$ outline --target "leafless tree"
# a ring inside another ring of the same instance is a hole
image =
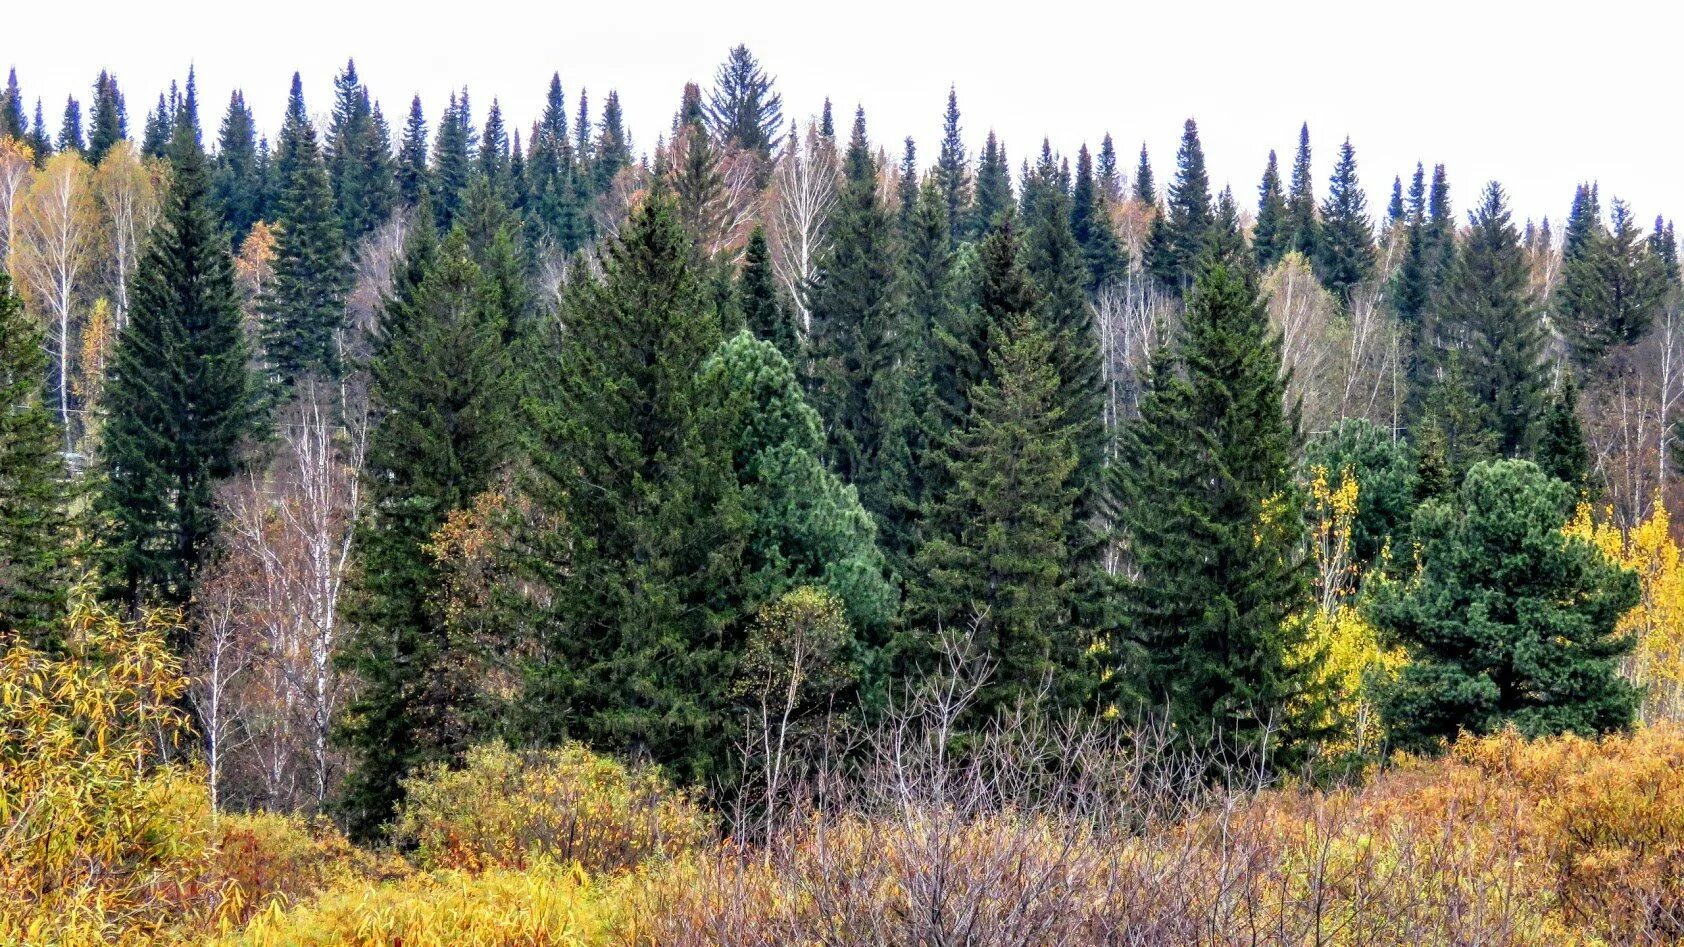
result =
[[[837,196],[839,169],[833,143],[819,132],[816,122],[809,122],[804,134],[792,129],[777,160],[772,179],[772,192],[764,220],[775,273],[794,304],[799,327],[804,335],[811,330],[811,313],[806,293],[817,270],[818,260],[827,245],[827,224]]]

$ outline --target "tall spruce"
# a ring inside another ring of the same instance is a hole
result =
[[[218,147],[212,170],[212,199],[230,236],[232,245],[238,247],[253,226],[270,209],[264,206],[265,190],[258,161],[256,129],[252,114],[246,104],[241,91],[235,90],[231,95],[228,109],[221,123],[218,135]]]
[[[177,122],[171,147],[170,184],[161,217],[133,276],[130,318],[121,331],[111,359],[104,394],[103,488],[97,505],[108,522],[105,575],[115,595],[133,609],[150,602],[181,607],[190,600],[200,569],[211,551],[216,524],[212,495],[217,484],[236,470],[238,445],[253,431],[255,397],[230,248],[211,203],[207,163],[190,121]]]
[[[956,88],[950,86],[943,122],[943,135],[935,168],[935,175],[944,197],[952,242],[956,245],[961,234],[962,224],[969,212],[972,196],[967,154],[962,135],[961,118],[956,95]]]
[[[365,512],[357,527],[354,565],[345,608],[352,630],[339,658],[359,683],[342,736],[356,756],[342,805],[355,835],[373,837],[402,798],[401,779],[419,765],[454,760],[485,730],[476,720],[477,686],[458,673],[478,656],[463,652],[467,644],[452,639],[437,591],[441,566],[427,546],[448,515],[491,487],[510,458],[515,437],[516,393],[505,336],[508,318],[491,293],[462,232],[454,232],[434,250],[425,223],[411,242],[407,266],[420,281],[403,278],[382,311],[370,372],[377,422],[370,434],[364,478]]]
[[[1366,199],[1358,178],[1354,150],[1348,137],[1343,143],[1331,178],[1328,196],[1321,209],[1320,238],[1315,259],[1318,276],[1324,286],[1348,305],[1354,287],[1371,277],[1376,255],[1372,225],[1366,210]]]
[[[1627,205],[1616,198],[1612,203],[1610,228],[1604,229],[1597,213],[1595,192],[1582,189],[1569,220],[1564,244],[1561,283],[1555,296],[1557,318],[1581,368],[1594,369],[1612,349],[1639,341],[1651,325],[1666,296],[1666,276],[1660,259],[1650,252],[1648,241]]]
[[[347,242],[353,242],[385,223],[397,201],[397,190],[389,129],[357,74],[354,61],[347,61],[345,68],[335,79],[335,103],[326,142],[325,160],[332,187],[335,206]]]
[[[744,262],[738,285],[738,297],[746,326],[755,337],[770,343],[792,364],[798,364],[802,357],[801,342],[793,313],[780,297],[764,230],[757,226],[751,233],[746,249]]]
[[[446,233],[460,209],[474,170],[473,157],[475,132],[473,127],[468,93],[465,87],[459,94],[451,94],[434,139],[433,154],[428,176],[429,191],[438,229]]]
[[[1320,229],[1316,214],[1315,187],[1313,176],[1311,146],[1307,123],[1301,126],[1297,149],[1295,154],[1287,200],[1288,236],[1285,249],[1297,252],[1313,261],[1319,257]]]
[[[1252,241],[1258,268],[1266,271],[1282,258],[1289,248],[1290,227],[1288,209],[1279,171],[1276,153],[1271,148],[1259,188],[1258,210],[1253,231]]]
[[[1153,172],[1146,144],[1143,142],[1140,151],[1133,186],[1133,198],[1140,203],[1153,207],[1158,206],[1158,196]]]
[[[305,110],[300,77],[295,73],[276,158],[279,197],[275,215],[277,227],[273,276],[260,303],[264,364],[272,382],[286,388],[304,376],[336,378],[343,365],[339,349],[349,277],[343,227],[335,211],[333,190],[314,127]]]
[[[767,74],[746,46],[740,44],[729,51],[726,61],[718,68],[706,108],[706,120],[715,137],[728,146],[756,153],[763,162],[769,160],[772,148],[783,128],[782,97],[774,90],[775,78]]]
[[[115,77],[103,69],[95,81],[89,121],[88,162],[96,166],[115,145],[127,139],[127,114],[125,102]]]
[[[62,119],[56,147],[57,152],[84,153],[87,149],[84,132],[81,105],[74,97],[68,97]]]
[[[1202,272],[1190,296],[1180,339],[1155,356],[1137,418],[1124,426],[1115,479],[1122,536],[1133,567],[1120,595],[1122,626],[1111,653],[1149,711],[1166,713],[1178,736],[1196,744],[1220,739],[1249,744],[1276,726],[1289,738],[1301,735],[1292,709],[1307,698],[1316,662],[1303,660],[1302,615],[1310,605],[1298,505],[1291,481],[1298,439],[1296,410],[1286,410],[1280,346],[1253,281],[1219,263]]]
[[[979,158],[974,189],[974,199],[965,218],[965,233],[968,238],[975,239],[988,232],[1013,205],[1011,173],[1006,153],[994,132],[990,130]]]
[[[400,144],[395,169],[395,179],[398,197],[406,207],[414,208],[420,205],[423,193],[429,186],[428,150],[427,129],[419,95],[413,97]]]
[[[1212,196],[1196,122],[1189,118],[1185,124],[1177,159],[1177,172],[1170,186],[1164,212],[1154,220],[1147,250],[1151,271],[1165,286],[1178,293],[1190,288],[1197,274],[1199,260],[1209,240],[1214,219]]]
[[[1070,227],[1082,254],[1088,273],[1085,286],[1090,295],[1117,282],[1125,275],[1127,267],[1126,254],[1112,225],[1101,183],[1095,174],[1091,157],[1085,145],[1079,151],[1075,178],[1070,197]]]
[[[17,73],[15,67],[9,70],[5,89],[0,91],[0,138],[9,138],[15,141],[24,142],[28,135],[28,125],[23,98],[18,81]]]

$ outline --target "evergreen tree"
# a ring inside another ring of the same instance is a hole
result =
[[[1310,260],[1318,260],[1320,242],[1319,223],[1317,219],[1309,133],[1306,122],[1301,128],[1287,199],[1288,238],[1285,248],[1299,253]]]
[[[10,278],[0,270],[0,471],[6,472],[0,478],[0,643],[20,640],[34,647],[51,647],[73,577],[68,476],[60,451],[60,434],[46,399],[43,383],[48,367],[40,321],[25,314],[21,300],[12,292]]]
[[[1584,491],[1589,487],[1592,470],[1592,460],[1577,414],[1578,396],[1577,387],[1570,374],[1563,379],[1560,389],[1543,420],[1536,455],[1536,463],[1547,474],[1571,485],[1578,491]]]
[[[1614,633],[1619,618],[1639,600],[1638,580],[1585,539],[1569,536],[1562,530],[1576,500],[1573,488],[1524,461],[1499,461],[1474,466],[1452,501],[1428,501],[1415,515],[1413,533],[1419,546],[1420,572],[1408,582],[1382,583],[1369,614],[1379,631],[1402,642],[1411,657],[1381,705],[1392,741],[1406,750],[1434,749],[1463,732],[1486,735],[1512,723],[1528,738],[1569,732],[1591,736],[1631,726],[1639,694],[1619,674],[1619,660],[1634,646],[1632,638]]]
[[[390,215],[398,196],[391,147],[390,132],[357,74],[354,62],[348,60],[345,68],[335,80],[335,104],[326,143],[325,161],[331,183],[335,206],[347,242],[353,242],[383,224]]]
[[[84,134],[80,103],[73,97],[68,97],[58,138],[56,150],[60,152],[69,151],[83,154],[87,149]]]
[[[1672,223],[1658,215],[1648,241],[1649,253],[1656,259],[1665,284],[1668,288],[1677,288],[1680,283],[1681,274],[1677,243]]]
[[[1136,577],[1121,586],[1122,625],[1118,658],[1133,666],[1135,686],[1148,707],[1162,709],[1180,737],[1197,744],[1219,738],[1247,745],[1272,725],[1283,727],[1288,738],[1304,736],[1292,714],[1317,672],[1315,661],[1303,661],[1301,616],[1310,605],[1297,498],[1291,480],[1297,434],[1296,411],[1286,412],[1279,343],[1253,282],[1219,264],[1202,273],[1192,291],[1180,340],[1155,358],[1137,418],[1124,427],[1116,480],[1123,537]]]
[[[36,100],[33,123],[27,141],[34,155],[37,168],[42,168],[54,152],[52,137],[47,130],[41,99]]]
[[[800,337],[792,314],[779,297],[767,242],[762,228],[757,226],[752,232],[745,252],[745,260],[739,282],[738,295],[746,326],[756,338],[769,342],[792,364],[799,360],[801,353]]]
[[[1322,206],[1318,254],[1315,258],[1319,279],[1327,289],[1348,304],[1352,290],[1371,275],[1375,258],[1372,226],[1366,212],[1366,199],[1358,180],[1353,147],[1347,137],[1341,147],[1340,155],[1331,179],[1328,197]]]
[[[984,717],[1034,697],[1048,677],[1054,680],[1055,699],[1066,706],[1077,705],[1087,692],[1076,678],[1087,640],[1072,623],[1075,555],[1068,542],[1075,516],[1077,451],[1060,395],[1061,381],[1054,366],[1055,341],[1036,317],[1025,311],[989,328],[988,379],[969,391],[970,414],[945,440],[941,455],[951,486],[935,503],[930,517],[932,538],[918,553],[917,566],[923,577],[913,609],[924,627],[977,628],[981,652],[993,663],[993,675],[978,698],[977,709]]]
[[[909,135],[905,140],[902,160],[898,175],[897,188],[897,221],[904,236],[911,225],[912,219],[916,211],[919,188],[919,179],[915,140]]]
[[[1613,200],[1610,230],[1605,230],[1594,216],[1588,222],[1578,217],[1579,206],[1570,220],[1563,254],[1562,279],[1556,295],[1558,318],[1581,367],[1594,367],[1613,348],[1634,343],[1645,334],[1664,301],[1667,289],[1664,266],[1659,258],[1649,252],[1649,243],[1624,201]],[[1586,214],[1594,214],[1594,191]]]
[[[210,202],[208,170],[190,122],[179,122],[174,131],[170,185],[162,214],[133,276],[130,318],[120,333],[106,378],[102,510],[108,520],[106,577],[131,609],[150,601],[179,607],[189,601],[198,572],[210,551],[216,523],[212,500],[216,484],[236,470],[236,447],[252,429],[254,396],[229,244]]]
[[[19,86],[15,67],[9,70],[6,88],[0,92],[0,138],[10,138],[16,141],[25,142],[28,136],[28,128],[23,99]]]
[[[844,164],[845,177],[831,221],[831,246],[821,261],[812,294],[812,332],[808,350],[813,363],[813,399],[831,434],[830,462],[841,477],[858,488],[863,504],[878,520],[887,552],[897,556],[908,540],[903,528],[910,513],[906,498],[910,461],[907,443],[912,427],[905,365],[918,344],[910,330],[896,276],[897,258],[892,223],[877,190],[878,169],[866,137],[863,109],[857,113]]]
[[[706,120],[715,137],[728,146],[758,153],[762,162],[769,161],[772,147],[783,128],[782,96],[773,90],[775,79],[767,74],[744,44],[732,49],[717,71],[706,109]]]
[[[1147,205],[1156,207],[1158,203],[1158,197],[1147,148],[1143,141],[1135,174],[1133,195],[1135,200]]]
[[[1127,269],[1125,252],[1111,223],[1102,190],[1094,174],[1092,158],[1084,145],[1079,152],[1075,182],[1071,192],[1070,225],[1087,267],[1086,289],[1091,294],[1122,279]]]
[[[414,96],[401,141],[396,165],[395,178],[398,196],[406,207],[419,207],[423,193],[429,185],[427,130],[419,96]]]
[[[148,114],[143,134],[142,153],[147,157],[162,160],[168,156],[171,137],[172,115],[161,92],[156,108]]]
[[[475,133],[472,123],[468,92],[464,87],[459,97],[452,93],[442,118],[434,142],[433,158],[427,179],[430,196],[439,231],[446,232],[459,211],[473,172],[473,153]]]
[[[1259,188],[1259,201],[1252,241],[1259,270],[1267,270],[1282,258],[1289,248],[1288,243],[1290,225],[1286,200],[1282,187],[1276,155],[1271,149]]]
[[[966,235],[973,239],[987,233],[1014,204],[1009,164],[1004,148],[992,130],[987,137],[984,148],[980,156],[975,180],[974,197],[967,220]]]
[[[510,140],[502,115],[499,101],[495,97],[488,112],[477,153],[479,176],[487,181],[498,195],[506,195],[512,186],[511,173]]]
[[[605,101],[596,139],[592,151],[596,193],[601,194],[607,193],[621,170],[630,165],[632,158],[632,146],[629,134],[624,127],[623,115],[617,92],[611,89]]]
[[[1255,266],[1255,254],[1245,241],[1237,202],[1230,187],[1225,187],[1217,197],[1212,225],[1203,253],[1205,264],[1219,263],[1237,271],[1253,271]]]
[[[1111,135],[1107,133],[1103,138],[1097,161],[1097,178],[1099,193],[1104,204],[1108,207],[1122,201],[1122,180],[1115,145]]]
[[[1545,407],[1546,392],[1542,369],[1546,339],[1543,324],[1531,302],[1528,271],[1518,231],[1513,225],[1502,188],[1494,181],[1487,188],[1481,206],[1471,216],[1467,243],[1459,255],[1443,309],[1447,333],[1463,353],[1466,388],[1485,413],[1496,437],[1496,449],[1504,456],[1526,456],[1532,448]]]
[[[125,103],[114,76],[103,69],[95,81],[89,129],[88,158],[90,164],[97,165],[114,146],[127,139],[127,116]]]
[[[1382,233],[1384,239],[1389,239],[1396,227],[1404,221],[1406,216],[1406,210],[1401,177],[1395,175],[1392,191],[1387,207],[1386,218],[1383,226]]]
[[[1412,178],[1405,215],[1400,224],[1403,228],[1403,259],[1390,287],[1393,303],[1405,325],[1412,330],[1414,350],[1420,350],[1425,342],[1420,332],[1431,289],[1426,215],[1424,166],[1418,162]]]
[[[349,282],[342,224],[335,211],[332,188],[313,125],[306,114],[300,77],[295,73],[276,158],[279,193],[274,275],[261,302],[264,360],[272,381],[286,387],[305,376],[336,377],[341,367],[338,335],[344,321],[344,300]]]
[[[961,132],[960,117],[955,88],[950,87],[943,124],[943,136],[935,170],[936,179],[943,193],[953,244],[957,245],[961,232],[962,223],[968,215],[971,202],[971,184],[968,171],[968,160]]]
[[[1149,264],[1154,275],[1168,287],[1178,292],[1190,287],[1196,275],[1198,262],[1209,241],[1214,219],[1208,175],[1196,124],[1193,119],[1187,119],[1177,159],[1177,174],[1170,187],[1164,213],[1154,220],[1148,247]]]
[[[1303,469],[1312,475],[1318,467],[1335,487],[1348,474],[1358,486],[1356,511],[1351,523],[1350,548],[1353,561],[1361,566],[1364,573],[1381,564],[1389,549],[1394,562],[1409,563],[1409,526],[1417,501],[1419,457],[1411,445],[1392,436],[1391,432],[1359,417],[1341,420],[1334,428],[1311,439],[1304,449]]]
[[[353,629],[339,659],[361,682],[341,736],[357,757],[343,805],[354,833],[369,838],[390,818],[402,793],[400,780],[418,765],[456,759],[476,737],[475,686],[456,672],[472,658],[451,635],[437,594],[440,564],[426,548],[448,515],[492,487],[511,455],[515,393],[505,336],[508,316],[496,304],[461,232],[453,233],[434,251],[425,224],[410,245],[408,266],[419,282],[403,279],[381,314],[376,352],[370,367],[378,421],[370,435],[364,479],[366,510],[357,527],[354,568],[345,611]]]
[[[255,123],[240,91],[236,89],[231,96],[229,107],[219,129],[217,153],[213,163],[211,193],[213,203],[230,235],[231,245],[237,248],[264,212],[264,186],[258,161]]]

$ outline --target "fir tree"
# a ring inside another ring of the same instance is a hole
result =
[[[961,132],[960,117],[955,88],[950,87],[943,123],[943,136],[934,173],[946,203],[946,217],[950,224],[951,240],[956,246],[961,234],[962,222],[968,217],[971,201],[971,184],[968,171],[968,160]]]
[[[984,148],[980,156],[975,182],[974,197],[967,220],[966,235],[973,239],[987,233],[1014,204],[1009,163],[1003,146],[992,130],[987,137]]]
[[[1592,470],[1592,459],[1577,415],[1578,395],[1577,386],[1569,373],[1563,380],[1558,392],[1542,422],[1535,462],[1547,474],[1571,485],[1578,491],[1584,491],[1589,487]]]
[[[1417,329],[1421,325],[1430,294],[1429,248],[1426,230],[1426,200],[1424,166],[1418,162],[1412,178],[1405,215],[1400,224],[1403,228],[1403,259],[1390,287],[1393,304],[1407,327]],[[1417,330],[1413,348],[1420,349],[1424,341]]]
[[[128,137],[126,106],[115,77],[103,70],[95,80],[89,129],[88,158],[90,164],[97,165],[114,146]]]
[[[1670,288],[1676,288],[1680,285],[1681,275],[1678,247],[1672,223],[1658,215],[1648,241],[1649,252],[1657,261],[1666,286]]]
[[[769,342],[793,365],[801,358],[801,348],[799,335],[792,313],[779,297],[767,242],[762,228],[757,226],[751,233],[739,282],[738,295],[746,326],[756,338]]]
[[[994,673],[978,698],[977,709],[984,717],[1035,696],[1050,676],[1057,702],[1073,707],[1087,694],[1075,676],[1087,641],[1072,623],[1074,554],[1068,541],[1075,515],[1077,450],[1062,402],[1053,338],[1031,313],[1019,313],[989,328],[988,379],[968,392],[970,410],[963,423],[946,438],[941,454],[950,487],[936,502],[930,516],[932,539],[918,552],[917,567],[923,577],[913,609],[925,627],[977,628],[981,652],[992,662]]]
[[[1666,297],[1666,276],[1660,259],[1649,252],[1649,243],[1624,202],[1613,200],[1610,229],[1605,231],[1596,215],[1593,191],[1582,208],[1576,204],[1574,217],[1570,217],[1563,254],[1562,279],[1556,295],[1557,317],[1581,367],[1594,368],[1611,349],[1636,342],[1645,334]]]
[[[1614,633],[1619,618],[1640,599],[1637,577],[1610,560],[1589,540],[1569,536],[1562,530],[1576,500],[1573,488],[1524,461],[1497,461],[1474,466],[1452,501],[1428,501],[1416,514],[1413,528],[1422,567],[1411,581],[1382,584],[1369,612],[1379,631],[1402,642],[1411,658],[1381,704],[1391,738],[1403,749],[1437,749],[1460,733],[1487,734],[1512,724],[1528,738],[1570,732],[1588,737],[1631,726],[1639,694],[1619,674],[1619,660],[1633,647],[1633,638]]]
[[[1194,285],[1179,343],[1155,358],[1137,418],[1124,428],[1116,481],[1124,540],[1137,578],[1123,584],[1121,600],[1123,622],[1117,658],[1133,668],[1136,688],[1148,707],[1162,709],[1180,737],[1197,744],[1216,739],[1254,742],[1272,724],[1301,737],[1293,712],[1316,673],[1315,662],[1302,660],[1301,616],[1310,602],[1299,517],[1291,479],[1297,432],[1296,412],[1285,411],[1280,348],[1254,284],[1220,264],[1208,268]]]
[[[43,383],[48,367],[40,321],[25,314],[21,300],[12,292],[10,278],[0,270],[0,470],[6,472],[0,478],[0,640],[47,648],[55,644],[57,620],[62,616],[73,575],[68,476],[60,450],[60,433],[46,400]]]
[[[1134,180],[1133,196],[1135,200],[1152,207],[1157,207],[1158,197],[1153,173],[1146,144],[1143,141]]]
[[[22,94],[19,87],[15,66],[9,70],[6,88],[0,92],[0,138],[10,138],[19,142],[25,142],[28,136],[28,127]]]
[[[1126,256],[1108,215],[1102,188],[1094,173],[1092,159],[1084,145],[1079,152],[1075,181],[1071,193],[1070,225],[1087,267],[1086,289],[1091,294],[1122,279],[1127,269]]]
[[[905,140],[902,160],[898,175],[897,190],[898,207],[897,212],[897,221],[904,237],[916,211],[919,188],[919,179],[915,140],[909,135]]]
[[[732,49],[717,71],[706,109],[706,120],[715,137],[728,146],[757,153],[763,162],[770,160],[771,149],[783,126],[782,98],[774,89],[775,78],[767,75],[745,44]]]
[[[1209,241],[1214,218],[1208,177],[1196,123],[1189,118],[1185,125],[1177,160],[1177,174],[1170,187],[1164,213],[1154,220],[1148,247],[1149,264],[1154,275],[1168,287],[1178,292],[1190,287],[1197,273],[1197,264]]]
[[[1321,221],[1316,260],[1318,277],[1325,287],[1348,305],[1354,287],[1368,278],[1373,271],[1375,255],[1372,226],[1366,212],[1366,200],[1358,180],[1353,147],[1347,137],[1341,147],[1339,159],[1331,178],[1329,194],[1321,209]]]
[[[511,186],[510,141],[498,99],[494,98],[486,119],[477,153],[479,176],[487,181],[495,192],[502,196],[507,195]]]
[[[622,169],[630,165],[632,158],[632,146],[629,134],[625,129],[622,111],[617,92],[611,89],[605,101],[595,141],[592,150],[595,193],[606,194]]]
[[[1285,248],[1299,253],[1311,261],[1319,258],[1320,232],[1316,212],[1309,132],[1306,123],[1301,128],[1287,199],[1288,236]]]
[[[473,153],[475,133],[473,129],[467,89],[463,89],[460,96],[452,94],[441,120],[434,142],[433,157],[427,181],[439,231],[447,231],[460,208],[473,172]]]
[[[131,609],[148,602],[184,606],[213,543],[216,521],[212,502],[215,485],[236,470],[238,444],[252,429],[255,400],[229,245],[211,205],[207,164],[189,122],[179,122],[174,133],[170,185],[161,218],[133,276],[131,311],[112,356],[104,393],[103,491],[98,506],[109,522],[105,576]]]
[[[230,104],[219,129],[218,148],[212,171],[212,199],[231,238],[231,245],[237,247],[264,213],[264,187],[258,162],[255,122],[240,90],[231,93]]]
[[[427,130],[419,96],[415,96],[412,101],[398,153],[395,175],[398,196],[405,206],[413,208],[419,206],[424,191],[428,189],[429,181]]]
[[[332,187],[335,207],[347,242],[354,242],[386,221],[397,199],[397,187],[391,150],[390,132],[357,74],[354,61],[348,61],[344,70],[335,80],[335,104],[326,143],[325,160]]]
[[[41,99],[36,99],[33,122],[27,138],[27,142],[33,153],[37,168],[41,168],[54,153],[53,140],[47,129]]]
[[[172,115],[161,92],[155,109],[148,114],[143,133],[142,152],[146,157],[162,160],[168,156],[171,138]]]
[[[507,314],[498,308],[461,232],[453,233],[434,251],[424,226],[409,250],[410,267],[421,274],[418,284],[401,284],[382,312],[372,373],[372,395],[379,414],[369,442],[364,481],[366,511],[358,525],[355,562],[346,610],[353,630],[339,658],[361,683],[343,731],[344,742],[358,754],[343,804],[353,830],[359,837],[372,837],[389,818],[402,794],[400,780],[417,765],[454,760],[475,737],[475,689],[456,672],[472,659],[451,636],[436,593],[440,565],[426,548],[448,514],[492,487],[512,452],[515,393],[505,338]]]
[[[86,149],[80,103],[73,96],[67,99],[57,143],[56,150],[60,152],[70,151],[82,154]]]
[[[265,365],[273,382],[288,387],[303,376],[336,377],[341,367],[338,335],[344,321],[344,297],[349,283],[342,225],[335,211],[332,188],[314,128],[305,111],[300,77],[295,74],[276,159],[279,194],[274,273],[261,304]]]
[[[1103,138],[1097,161],[1097,183],[1101,199],[1107,207],[1119,203],[1122,199],[1122,180],[1115,145],[1111,135],[1107,133]]]
[[[1275,152],[1271,149],[1259,188],[1258,211],[1252,237],[1252,242],[1259,270],[1267,270],[1280,260],[1288,250],[1289,224],[1288,210]]]

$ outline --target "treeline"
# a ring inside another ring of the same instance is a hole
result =
[[[865,113],[788,124],[771,77],[739,46],[707,91],[686,85],[668,135],[636,157],[616,97],[570,109],[558,79],[524,138],[492,103],[478,126],[464,88],[431,128],[417,99],[396,136],[351,63],[338,77],[328,127],[311,122],[298,76],[272,148],[237,91],[214,137],[203,128],[194,80],[158,99],[135,146],[115,78],[101,73],[87,124],[71,99],[57,139],[25,116],[15,74],[0,103],[0,235],[20,297],[1,286],[0,624],[49,650],[68,589],[86,574],[123,609],[180,608],[191,704],[222,805],[337,811],[366,836],[390,819],[406,775],[493,737],[532,746],[572,740],[662,764],[688,782],[734,786],[745,749],[797,768],[839,717],[872,717],[969,648],[992,669],[969,712],[977,722],[1020,707],[1131,720],[1155,715],[1189,746],[1259,746],[1269,767],[1348,765],[1395,745],[1429,750],[1462,730],[1600,733],[1678,710],[1680,652],[1652,604],[1675,572],[1624,570],[1620,529],[1663,522],[1679,376],[1679,265],[1669,223],[1645,233],[1620,201],[1604,221],[1596,185],[1581,186],[1559,242],[1548,221],[1517,226],[1495,181],[1459,222],[1442,165],[1396,182],[1376,226],[1347,140],[1318,201],[1307,127],[1286,179],[1271,152],[1254,212],[1211,186],[1191,119],[1161,191],[1145,148],[1128,174],[1109,135],[1070,161],[1045,144],[1016,170],[994,134],[973,158],[953,93],[933,165],[907,140],[898,162],[869,137]],[[1614,512],[1607,543],[1576,507],[1605,498]]]

